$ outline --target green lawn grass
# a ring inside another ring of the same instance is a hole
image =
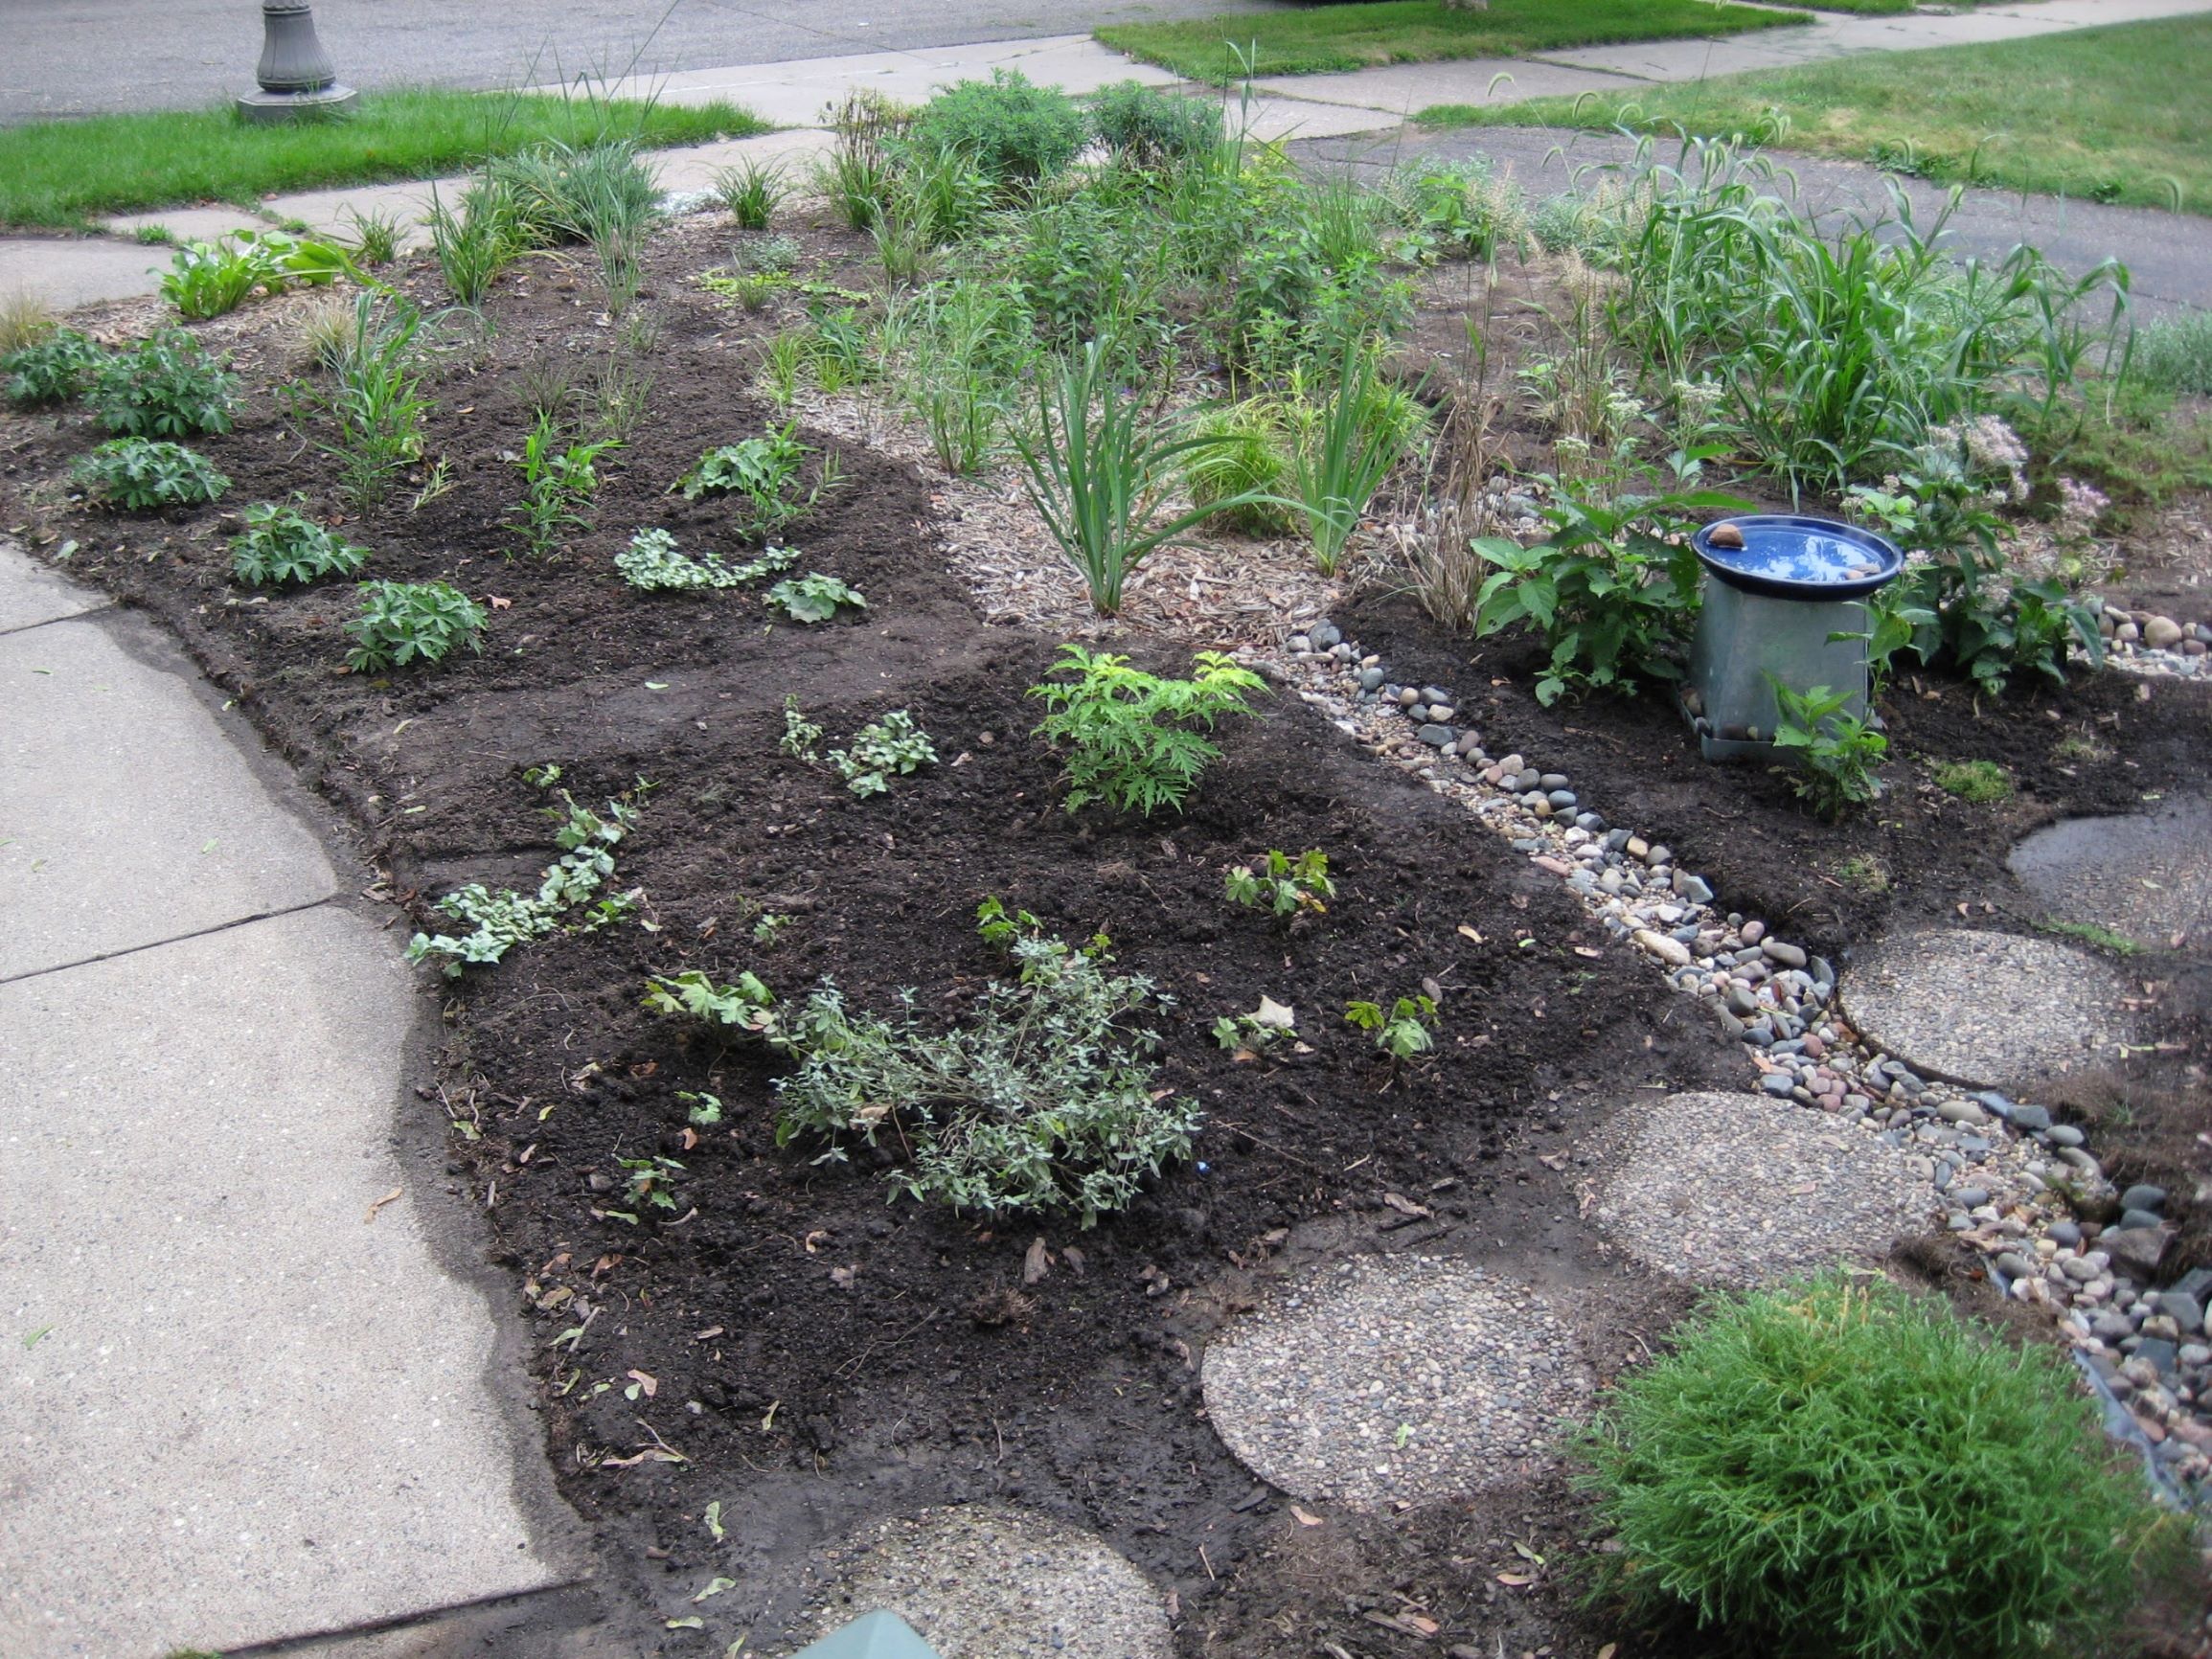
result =
[[[79,228],[104,215],[208,201],[249,204],[265,194],[335,185],[433,176],[550,138],[577,144],[611,132],[655,147],[760,133],[767,124],[726,102],[694,106],[528,95],[410,89],[362,95],[357,111],[340,120],[264,125],[244,124],[228,107],[57,121],[0,129],[0,225],[15,228]]]
[[[1859,57],[1643,90],[1632,100],[1551,98],[1494,106],[1451,105],[1424,110],[1417,119],[1430,125],[1570,125],[1605,129],[1618,125],[1706,135],[1757,134],[1777,148],[1872,161],[1936,179],[2206,213],[2212,205],[2212,17],[2202,15],[2071,32],[2041,38]]]
[[[1251,71],[1262,77],[1353,70],[1380,64],[1522,55],[1539,51],[1645,39],[1722,34],[1810,21],[1808,14],[1697,0],[1491,0],[1486,11],[1456,10],[1437,0],[1373,0],[1360,4],[1295,5],[1266,12],[1168,22],[1114,25],[1094,32],[1102,43],[1196,80],[1226,85],[1243,74],[1230,48],[1256,50]]]

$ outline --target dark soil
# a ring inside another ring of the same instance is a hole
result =
[[[450,579],[495,606],[484,654],[381,678],[341,672],[350,588],[249,596],[227,582],[228,511],[122,519],[83,512],[46,481],[97,435],[79,422],[7,418],[0,491],[41,546],[79,542],[71,568],[157,615],[351,822],[394,901],[431,925],[430,899],[468,879],[528,887],[556,852],[534,766],[556,762],[579,803],[627,795],[642,816],[617,856],[646,922],[559,938],[443,987],[445,1043],[418,1097],[456,1125],[451,1177],[482,1206],[531,1329],[548,1444],[566,1495],[604,1540],[610,1583],[638,1600],[641,1648],[777,1652],[812,1553],[866,1520],[932,1504],[998,1498],[1094,1528],[1174,1596],[1181,1654],[1588,1651],[1631,1635],[1576,1610],[1565,1576],[1581,1519],[1558,1475],[1469,1503],[1301,1527],[1206,1426],[1196,1364],[1210,1331],[1278,1280],[1344,1251],[1457,1251],[1552,1288],[1608,1375],[1659,1337],[1684,1298],[1622,1267],[1578,1220],[1572,1150],[1627,1090],[1739,1084],[1734,1045],[1507,845],[1284,696],[1219,734],[1225,752],[1178,817],[1063,812],[1032,698],[1057,641],[981,621],[939,552],[927,486],[909,469],[811,433],[844,479],[790,535],[804,561],[868,595],[860,619],[807,629],[772,618],[755,594],[642,599],[620,585],[610,556],[641,525],[738,553],[723,509],[666,493],[702,450],[769,423],[746,391],[750,337],[764,330],[679,280],[716,259],[715,234],[695,222],[655,249],[661,338],[650,412],[581,534],[554,563],[506,557],[528,373],[549,359],[587,364],[607,341],[580,278],[536,261],[491,305],[497,333],[440,368],[431,442],[454,487],[417,512],[400,501],[346,530],[375,550],[370,576]],[[1540,710],[1526,695],[1527,647],[1444,639],[1402,600],[1370,599],[1339,620],[1400,673],[1462,687],[1489,739],[1557,765],[1611,816],[1669,842],[1734,905],[1836,955],[1902,920],[2026,923],[2002,872],[2005,848],[2026,827],[2190,781],[2207,750],[2204,695],[2104,676],[1993,708],[1936,685],[1891,711],[1902,760],[1882,811],[1844,830],[1816,826],[1763,773],[1714,778],[1656,701]],[[1205,1107],[1197,1166],[1174,1169],[1130,1211],[1084,1233],[1066,1216],[998,1224],[890,1201],[895,1151],[776,1146],[772,1062],[641,1008],[648,974],[753,969],[788,998],[830,977],[855,1006],[956,1022],[1006,959],[975,935],[974,907],[993,893],[1071,938],[1105,930],[1121,966],[1166,992],[1160,1081]],[[777,749],[787,693],[837,741],[886,709],[910,708],[943,761],[869,801]],[[1339,890],[1327,914],[1285,928],[1223,902],[1222,870],[1270,850],[1322,848]],[[204,443],[243,503],[283,497],[321,476],[263,389],[237,434]],[[1409,994],[1429,980],[1443,992],[1438,1055],[1396,1072],[1340,1016],[1347,1000]],[[1305,1048],[1260,1064],[1234,1060],[1207,1029],[1266,994],[1296,1007]],[[2011,806],[1968,808],[1926,784],[1922,754],[1998,759],[2020,786]],[[678,1159],[677,1208],[625,1216],[622,1158]],[[272,329],[238,335],[242,362],[265,384],[283,356]],[[1382,1623],[1411,1606],[1442,1626],[1432,1644]],[[720,1098],[723,1121],[694,1129],[682,1094]],[[1499,1581],[1526,1571],[1516,1539],[1554,1562],[1529,1588]],[[1126,643],[1157,669],[1186,660],[1168,641]],[[2052,745],[2073,734],[2103,751],[2061,765]],[[699,1607],[687,1600],[718,1572],[740,1587]],[[753,940],[763,913],[791,918],[770,947]],[[1041,1238],[1050,1271],[1025,1284],[1024,1259]],[[662,1620],[701,1614],[708,1647]]]

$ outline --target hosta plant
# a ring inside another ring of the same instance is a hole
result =
[[[410,582],[381,580],[360,583],[361,613],[346,626],[356,643],[346,661],[354,671],[378,671],[421,662],[437,663],[461,648],[479,652],[487,617],[486,608],[445,581]]]
[[[187,319],[203,321],[234,310],[258,289],[274,298],[295,284],[324,284],[354,267],[345,252],[331,243],[296,238],[284,232],[241,230],[211,241],[187,241],[175,250],[171,270],[161,278],[161,294]]]
[[[246,532],[231,539],[233,579],[247,586],[265,586],[311,582],[331,575],[355,576],[366,561],[367,548],[345,542],[294,508],[261,502],[245,510]]]
[[[127,511],[148,511],[165,507],[201,505],[216,500],[227,490],[231,482],[207,460],[183,444],[139,438],[108,440],[79,459],[72,467],[72,481],[92,499],[105,506]]]

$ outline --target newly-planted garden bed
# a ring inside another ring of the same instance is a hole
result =
[[[450,1124],[453,1185],[481,1206],[531,1337],[531,1375],[564,1493],[598,1529],[640,1635],[673,1652],[791,1649],[827,1548],[879,1520],[967,1502],[1016,1505],[1100,1535],[1150,1578],[1184,1653],[1709,1651],[1579,1592],[1591,1515],[1548,1446],[1496,1453],[1445,1499],[1327,1506],[1257,1481],[1213,1430],[1199,1372],[1207,1346],[1256,1306],[1362,1255],[1482,1267],[1492,1349],[1608,1384],[1659,1349],[1690,1292],[1617,1250],[1591,1216],[1617,1113],[1639,1098],[1745,1086],[1743,1045],[1543,865],[1292,692],[1283,641],[1322,615],[1484,741],[1571,775],[1579,807],[1669,843],[1728,911],[1838,959],[1904,921],[2033,920],[2001,870],[2005,846],[2033,825],[2189,784],[2206,753],[2204,688],[2096,674],[1995,699],[1937,667],[1891,684],[1889,792],[1863,817],[1826,826],[1766,771],[1707,768],[1662,692],[1534,699],[1550,655],[1513,632],[1476,642],[1416,606],[1317,437],[1358,398],[1363,430],[1425,423],[1327,348],[1317,310],[1367,327],[1377,273],[1428,267],[1391,320],[1429,399],[1448,404],[1479,255],[1506,254],[1516,292],[1564,315],[1588,276],[1577,262],[1471,228],[1480,180],[1409,188],[1394,261],[1327,271],[1326,239],[1372,213],[1254,163],[1255,259],[1223,318],[1202,283],[1135,292],[1143,234],[1062,186],[1057,265],[1015,253],[1025,324],[1063,348],[1085,321],[1110,340],[1087,372],[1158,380],[1164,403],[1248,392],[1248,479],[1174,485],[1258,515],[1259,540],[1212,524],[1206,551],[1156,555],[1106,623],[1022,498],[1003,444],[1062,445],[1095,402],[972,291],[922,319],[884,300],[961,239],[912,205],[933,188],[983,236],[982,188],[850,145],[827,192],[882,191],[871,236],[805,202],[746,232],[701,215],[637,243],[485,261],[478,313],[442,313],[469,226],[362,311],[294,294],[199,327],[243,385],[232,429],[185,436],[228,481],[218,501],[131,515],[73,493],[74,464],[106,435],[74,407],[5,417],[8,513],[47,556],[158,615],[344,816],[417,941],[445,1024],[417,1105]],[[1179,804],[1068,806],[1072,751],[1040,736],[1075,636],[1165,680],[1237,672],[1220,649],[1278,671],[1183,735],[1215,743]],[[1042,1141],[996,1143],[946,1103],[1015,1093],[1041,1076],[1070,1122]],[[1337,1382],[1354,1394],[1466,1337],[1444,1308],[1435,1326],[1382,1325]],[[279,584],[242,509],[295,499],[346,555],[304,530],[283,545],[333,574]],[[334,386],[426,403],[408,443],[318,455],[335,432],[379,432],[375,409],[333,418]],[[1492,451],[1545,470],[1562,432],[1540,397],[1497,416]],[[2160,1028],[2196,1041],[2187,944],[2155,964]],[[1500,361],[1550,359],[1550,407],[1574,337],[1548,325],[1495,343]],[[413,366],[379,381],[361,365],[393,343],[406,299],[427,315]],[[1980,761],[2003,769],[2009,800],[1966,804],[1934,771]],[[1331,580],[1309,571],[1302,525],[1330,544]],[[1060,388],[1060,425],[1032,421],[1038,383]],[[2182,1077],[2178,1048],[2117,1080]],[[1159,112],[1153,164],[1191,144]],[[1747,1183],[1743,1206],[1818,1204]],[[927,370],[957,355],[979,378],[950,386]],[[151,319],[121,310],[97,321],[118,338]],[[95,407],[130,401],[93,367]]]

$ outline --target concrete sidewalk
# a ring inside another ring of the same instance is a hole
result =
[[[583,1567],[486,1296],[465,1274],[483,1247],[442,1187],[444,1154],[436,1125],[412,1142],[398,1129],[402,1075],[423,1004],[381,916],[308,826],[313,809],[162,635],[0,543],[0,1651],[14,1659],[154,1659],[181,1648],[221,1649],[385,1622],[561,1584]]]

